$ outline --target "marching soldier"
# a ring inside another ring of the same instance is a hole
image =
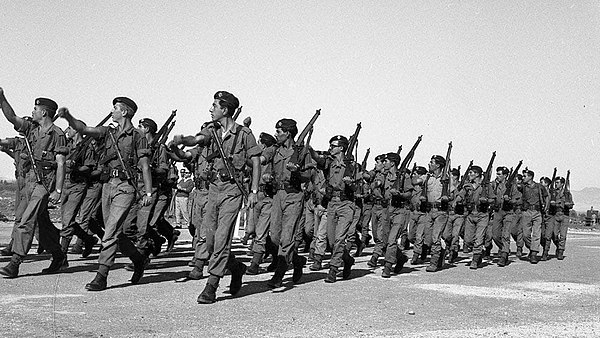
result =
[[[547,191],[543,188],[541,184],[537,183],[533,180],[535,175],[533,171],[526,169],[523,173],[523,184],[522,189],[523,211],[520,226],[522,229],[525,246],[530,249],[529,258],[530,263],[537,264],[538,260],[537,254],[540,250],[541,231],[542,221],[542,213],[549,204],[549,197]]]
[[[248,196],[248,205],[253,208],[257,201],[258,186],[260,174],[260,162],[259,158],[261,151],[256,142],[251,130],[236,123],[232,117],[239,105],[239,100],[232,94],[225,91],[218,91],[215,95],[210,111],[213,123],[203,129],[195,136],[184,137],[180,135],[175,136],[173,142],[175,146],[182,144],[189,146],[201,145],[211,147],[211,153],[207,159],[210,164],[210,182],[207,209],[203,222],[207,230],[207,245],[212,249],[208,269],[209,276],[206,286],[199,296],[197,301],[201,304],[208,304],[216,302],[216,293],[220,280],[224,275],[227,268],[231,271],[232,275],[229,292],[234,296],[241,288],[243,275],[246,270],[246,266],[235,258],[231,251],[232,240],[237,216],[242,206],[242,200],[245,193],[239,180],[242,172],[248,161],[252,162],[252,171],[251,190]]]
[[[384,166],[385,154],[382,154],[375,157],[376,164],[374,170],[369,173],[369,180],[371,181],[371,185],[370,189],[372,194],[373,204],[371,214],[373,238],[375,245],[372,256],[367,264],[369,267],[374,268],[377,266],[379,257],[384,255],[387,238],[389,234],[388,213],[388,201],[384,195],[384,185],[386,172]]]
[[[481,263],[485,238],[485,233],[489,223],[489,215],[487,209],[489,205],[487,200],[482,197],[484,188],[482,185],[482,179],[483,169],[479,166],[473,165],[467,173],[469,181],[465,186],[462,193],[462,197],[465,202],[465,206],[467,213],[465,225],[465,234],[469,233],[474,235],[468,237],[465,235],[465,245],[469,247],[473,247],[473,257],[470,265],[470,269],[477,269]]]
[[[491,186],[490,197],[493,200],[491,204],[493,212],[491,231],[493,239],[499,249],[500,254],[500,258],[498,262],[498,266],[503,267],[507,265],[510,251],[510,240],[512,227],[515,221],[516,216],[512,206],[520,202],[521,195],[518,191],[514,182],[509,182],[508,177],[510,172],[507,167],[501,167],[496,168],[496,178]]]
[[[464,203],[458,199],[459,190],[458,189],[460,182],[460,171],[456,168],[451,170],[450,192],[449,207],[449,216],[443,236],[448,250],[448,263],[453,264],[457,259],[460,246],[460,234],[465,222]]]
[[[548,228],[546,232],[546,240],[541,260],[547,260],[551,244],[551,240],[554,240],[556,247],[556,256],[558,260],[563,260],[568,228],[568,221],[569,211],[573,206],[572,195],[565,186],[566,179],[562,177],[556,177],[554,181],[554,187],[552,196],[550,196],[550,203],[548,224]]]
[[[102,249],[98,258],[99,265],[97,275],[85,288],[90,291],[101,291],[106,289],[108,273],[116,258],[117,244],[121,251],[131,259],[134,265],[134,272],[131,279],[131,284],[137,284],[143,275],[145,262],[145,256],[137,250],[133,242],[136,238],[134,230],[130,229],[131,224],[126,221],[129,213],[138,196],[137,183],[137,172],[141,171],[144,189],[141,205],[146,207],[152,203],[152,178],[150,173],[149,160],[150,153],[147,140],[138,130],[133,127],[131,120],[137,110],[137,106],[134,101],[126,97],[118,97],[113,100],[112,119],[119,126],[115,128],[109,127],[90,127],[72,116],[67,108],[61,108],[60,113],[68,122],[70,126],[80,133],[92,137],[104,139],[105,145],[104,153],[100,162],[103,166],[100,180],[104,183],[102,189],[102,207],[105,229],[105,233],[102,239]]]
[[[24,133],[28,151],[32,167],[27,173],[26,184],[26,192],[29,196],[27,206],[22,214],[20,223],[14,230],[11,250],[13,254],[8,265],[0,269],[0,274],[12,278],[17,277],[20,265],[30,249],[36,227],[39,227],[39,236],[40,244],[52,253],[52,262],[48,268],[42,270],[42,273],[54,273],[61,269],[66,258],[60,247],[58,234],[54,226],[50,221],[47,206],[49,202],[57,204],[60,200],[65,174],[65,156],[67,152],[65,136],[62,130],[53,124],[53,118],[57,109],[57,104],[53,100],[45,98],[39,98],[35,100],[31,121],[18,117],[4,95],[4,91],[0,87],[0,106],[6,118],[19,131]]]

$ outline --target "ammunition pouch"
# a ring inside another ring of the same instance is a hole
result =
[[[418,210],[421,212],[426,213],[430,211],[431,210],[429,206],[431,205],[425,201],[421,201],[420,205]]]
[[[462,215],[464,215],[465,211],[465,205],[463,204],[456,204],[455,208],[454,209],[455,214]]]
[[[390,201],[390,205],[395,208],[401,208],[405,206],[406,206],[407,201],[399,195],[392,195]]]
[[[289,182],[282,182],[278,183],[276,189],[275,188],[275,186],[273,186],[274,189],[277,190],[285,190],[287,194],[288,193],[297,193],[302,191],[299,183],[299,181],[297,185],[293,185],[291,181]]]
[[[509,211],[513,210],[514,207],[510,201],[503,201],[501,209],[504,211]]]
[[[57,166],[56,162],[50,161],[39,161],[38,160],[37,165],[42,174],[46,175],[55,170],[56,170]]]
[[[550,205],[548,210],[548,214],[551,215],[556,215],[557,211],[558,213],[559,207],[556,205]]]
[[[275,195],[276,191],[276,190],[273,184],[269,183],[262,185],[259,186],[259,191],[263,192],[267,197],[271,197],[271,198]]]
[[[479,203],[481,204],[477,205],[477,211],[483,213],[484,213],[488,212],[489,208],[489,203]]]

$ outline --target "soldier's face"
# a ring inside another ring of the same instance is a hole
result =
[[[469,171],[468,174],[469,179],[470,181],[474,181],[478,176],[478,174],[473,171]]]
[[[277,142],[280,145],[284,143],[288,140],[290,134],[288,133],[290,132],[285,132],[280,128],[276,128],[275,135]]]
[[[138,124],[138,130],[142,132],[144,135],[148,133],[149,129],[150,128],[146,128],[143,124]]]
[[[115,103],[111,112],[113,121],[118,123],[123,120],[126,115],[127,115],[127,111],[123,106],[121,103]]]
[[[558,190],[563,189],[561,188],[565,185],[558,180],[554,182],[555,186],[555,189]]]
[[[393,163],[392,161],[385,159],[383,163],[383,166],[385,170],[390,170],[391,166],[392,168]]]
[[[523,179],[523,183],[527,184],[528,183],[531,181],[532,181],[532,180],[531,176],[530,176],[526,174],[527,175],[524,175]]]
[[[375,166],[376,170],[380,171],[381,170],[383,169],[383,162],[381,161],[376,161],[376,165]]]
[[[44,115],[44,111],[40,106],[36,105],[35,105],[33,110],[32,113],[32,117],[33,121],[38,122],[42,121]]]
[[[330,144],[329,151],[332,156],[336,156],[336,155],[340,154],[343,148],[343,147],[340,146],[335,144]]]
[[[215,99],[212,104],[211,108],[209,110],[213,121],[218,121],[222,119],[225,116],[226,108],[221,107],[219,100]]]
[[[496,177],[499,182],[503,182],[506,178],[506,174],[505,176],[502,171],[498,171],[497,173],[497,177]]]
[[[440,167],[438,165],[433,159],[431,159],[428,165],[429,167],[429,171],[431,172],[433,172]]]

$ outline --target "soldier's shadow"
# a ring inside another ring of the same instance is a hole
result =
[[[145,273],[137,285],[151,284],[177,280],[187,276],[188,272],[186,271],[181,271],[177,272],[165,272],[149,273]],[[133,285],[129,282],[120,284],[111,286],[110,285],[109,289],[115,289],[128,287]]]

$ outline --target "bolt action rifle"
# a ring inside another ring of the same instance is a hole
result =
[[[91,142],[93,138],[87,135],[83,135],[82,138],[83,139],[78,147],[72,152],[67,156],[66,160],[70,160],[74,163],[79,163],[81,159],[84,155],[87,150],[88,146]],[[113,113],[109,113],[106,117],[101,120],[96,126],[97,127],[101,126],[109,120]]]
[[[489,194],[491,178],[493,166],[494,161],[496,156],[496,152],[494,151],[491,157],[485,172],[483,179],[481,183],[482,191],[480,197],[480,201],[478,209],[479,212],[487,212],[489,209],[489,202],[487,201]]]
[[[126,164],[124,160],[118,145],[116,138],[113,133],[115,128],[109,126],[108,133],[114,145],[117,157],[121,165],[126,176],[126,180],[133,186],[135,191],[138,198],[143,198],[138,188],[137,182],[134,178],[134,176],[129,165]]]
[[[238,118],[242,111],[243,106],[241,106],[237,108],[233,116],[232,117],[234,121]]]
[[[518,164],[514,170],[511,169],[510,175],[509,176],[506,182],[506,186],[505,195],[509,198],[507,199],[503,199],[502,206],[502,210],[507,211],[512,210],[513,206],[511,201],[512,197],[512,193],[514,188],[514,186],[518,172],[521,166],[523,161],[521,159]]]
[[[234,182],[244,197],[244,201],[248,199],[248,193],[246,190],[236,177],[233,165],[230,158],[225,154],[221,138],[217,135],[215,127],[217,126],[216,120],[214,123],[213,121],[214,127],[210,128],[212,139],[217,148],[219,154],[222,160],[224,168],[226,172],[227,177],[225,177],[225,180],[232,181]]]
[[[315,113],[311,119],[299,135],[293,145],[294,151],[290,159],[290,162],[298,166],[303,159],[306,153],[307,152],[303,151],[305,147],[304,142],[305,139],[311,131],[317,119],[321,113],[321,109],[317,109]]]
[[[445,165],[442,171],[441,175],[442,191],[441,200],[442,206],[442,210],[446,211],[448,207],[449,193],[450,174],[451,166],[451,161],[450,159],[452,147],[452,142],[449,142],[446,156],[445,161]]]

